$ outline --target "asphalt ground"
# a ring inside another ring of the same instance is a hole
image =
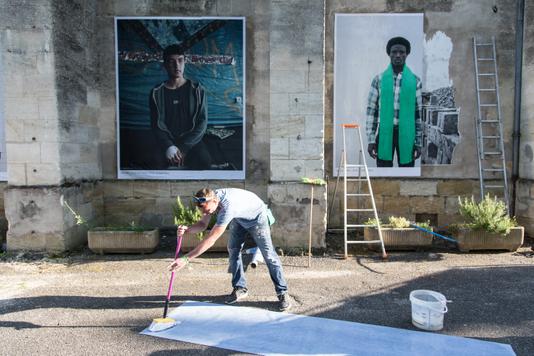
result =
[[[427,251],[390,252],[388,261],[382,260],[379,254],[362,250],[345,260],[333,254],[314,255],[310,269],[307,256],[281,256],[293,304],[291,313],[372,324],[419,331],[411,322],[410,291],[418,289],[428,289],[440,292],[450,300],[444,322],[444,329],[437,333],[511,344],[517,355],[534,355],[534,256],[529,246],[520,248],[517,252],[499,252],[460,253],[450,249]],[[155,318],[161,317],[170,274],[166,268],[174,255],[171,249],[162,249],[147,255],[95,255],[87,251],[56,257],[24,254],[3,254],[0,259],[0,355],[164,355],[187,354],[210,355],[233,355],[239,352],[146,336],[138,334]],[[196,260],[177,274],[171,309],[186,300],[207,301],[221,304],[231,288],[226,255],[209,253]],[[265,265],[247,271],[250,295],[240,305],[276,310],[276,296]]]

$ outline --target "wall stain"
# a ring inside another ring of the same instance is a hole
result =
[[[39,215],[42,209],[38,207],[36,203],[32,200],[27,204],[26,205],[21,202],[20,205],[20,216],[21,220],[27,218],[31,218],[37,215]]]

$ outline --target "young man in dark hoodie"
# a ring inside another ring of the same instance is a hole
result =
[[[185,64],[185,53],[180,45],[170,45],[164,49],[163,56],[164,66],[169,78],[151,90],[149,102],[152,128],[159,146],[157,150],[159,154],[156,161],[157,169],[166,169],[170,166],[181,167],[192,170],[205,170],[210,168],[211,160],[210,154],[202,140],[207,128],[207,100],[204,90],[200,84],[184,78]]]

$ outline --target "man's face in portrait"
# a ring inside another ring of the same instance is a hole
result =
[[[176,54],[177,55],[171,55],[167,57],[164,63],[164,66],[168,74],[169,78],[175,79],[179,79],[183,77],[183,75],[185,64],[185,59],[184,55],[180,55]]]
[[[404,66],[407,56],[407,51],[405,46],[400,44],[396,44],[391,47],[390,53],[389,55],[391,60],[391,64],[394,66]]]

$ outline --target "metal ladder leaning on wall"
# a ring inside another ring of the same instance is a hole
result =
[[[491,41],[482,41],[474,36],[473,43],[477,101],[476,135],[481,199],[490,191],[495,195],[501,196],[509,211],[509,195],[503,137],[503,127],[501,117],[498,76],[495,43],[495,38],[491,36]]]
[[[340,176],[339,169],[343,168],[343,180],[344,190],[343,199],[344,221],[344,258],[348,258],[348,244],[368,244],[381,243],[382,258],[387,258],[383,240],[374,197],[369,175],[368,169],[363,151],[363,143],[359,124],[342,124],[342,140],[343,146],[341,154],[341,161],[338,170],[336,185],[336,191]],[[362,229],[366,227],[376,227],[378,232],[379,239],[367,241],[361,240],[348,240],[348,228],[355,229]],[[349,164],[347,161],[347,149],[346,130],[352,128],[355,132],[355,139],[358,141],[359,147],[357,164]],[[376,224],[372,225],[363,224],[359,219],[362,212],[373,213]],[[357,182],[357,192],[353,193],[348,193],[348,182]],[[348,178],[347,169],[358,169],[358,174],[357,178]],[[349,213],[357,213],[358,218],[356,223],[348,223],[349,217]],[[371,201],[372,208],[362,208],[362,200],[366,199]],[[356,199],[356,208],[348,208],[348,199]],[[368,192],[362,192],[362,182],[367,182]]]

